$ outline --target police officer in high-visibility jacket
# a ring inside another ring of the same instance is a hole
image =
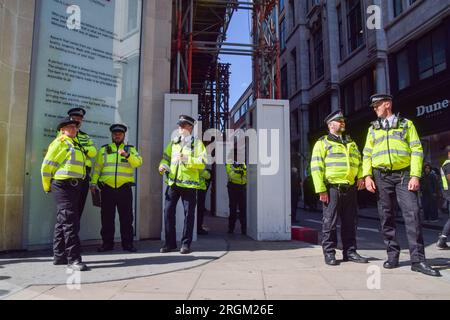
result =
[[[197,235],[207,235],[208,231],[203,228],[204,214],[206,210],[205,206],[207,191],[209,187],[212,178],[211,174],[211,170],[205,168],[200,175],[200,187],[197,192]]]
[[[185,216],[184,222],[183,235],[181,241],[181,254],[190,254],[194,227],[197,190],[200,189],[200,174],[205,168],[207,157],[205,146],[201,140],[195,138],[192,133],[195,123],[193,118],[186,115],[180,115],[178,122],[178,135],[166,146],[159,168],[159,172],[166,175],[166,182],[168,186],[165,195],[164,220],[165,228],[165,242],[163,246],[160,250],[161,253],[169,252],[177,249],[176,236],[176,211],[177,203],[181,197]]]
[[[82,214],[85,206],[88,193],[89,193],[90,176],[92,171],[92,161],[91,159],[96,157],[97,151],[92,140],[88,134],[80,130],[82,124],[85,116],[87,112],[82,108],[73,108],[68,111],[68,115],[80,123],[78,132],[75,138],[82,148],[82,149],[86,156],[86,176],[82,184],[82,188],[80,194],[80,218]]]
[[[433,269],[426,263],[423,236],[420,218],[417,194],[422,169],[423,155],[422,144],[412,121],[393,114],[392,107],[393,97],[387,94],[375,94],[370,99],[370,105],[374,110],[378,119],[372,123],[369,129],[363,154],[363,174],[367,191],[377,194],[378,208],[384,240],[387,247],[388,260],[384,262],[384,268],[390,269],[397,268],[399,264],[400,246],[396,238],[396,228],[394,208],[394,202],[395,196],[398,201],[405,223],[412,265],[411,270],[432,276],[440,276],[439,271]]]
[[[227,186],[229,198],[229,209],[230,213],[229,218],[228,233],[232,234],[234,231],[237,218],[239,217],[241,227],[241,233],[245,235],[247,232],[246,193],[247,177],[247,168],[245,163],[234,162],[233,164],[226,164],[226,170],[228,177],[228,182]],[[239,207],[239,216],[237,213]]]
[[[68,264],[68,267],[76,271],[83,271],[87,270],[87,266],[83,264],[80,252],[80,242],[78,234],[80,229],[79,196],[82,186],[82,182],[86,175],[86,169],[85,165],[86,157],[80,146],[76,140],[79,122],[67,116],[59,123],[58,128],[60,134],[50,145],[42,165],[41,170],[43,188],[46,193],[52,193],[56,201],[57,211],[53,243],[54,265],[59,265]]]
[[[447,202],[447,209],[450,209],[450,187],[449,189],[450,181],[450,146],[447,146],[447,152],[448,158],[443,164],[441,168],[441,175],[443,191],[443,195]],[[436,245],[438,249],[442,250],[445,249],[449,249],[449,246],[447,245],[448,237],[450,234],[450,217],[444,227]]]
[[[319,139],[313,149],[311,163],[311,171],[316,193],[320,194],[320,199],[323,205],[322,246],[326,265],[338,265],[335,254],[337,245],[337,221],[340,217],[341,225],[341,237],[343,245],[343,260],[366,264],[368,260],[357,253],[356,235],[357,225],[357,190],[364,189],[364,182],[362,178],[361,155],[356,144],[348,135],[344,135],[346,125],[343,113],[339,109],[326,117],[325,122],[328,126],[329,134]]]
[[[135,179],[134,175],[135,169],[142,165],[143,160],[134,146],[124,144],[127,127],[121,124],[115,124],[110,127],[112,135],[112,143],[101,147],[97,156],[91,183],[91,188],[92,192],[97,192],[97,186],[101,191],[101,222],[102,224],[101,233],[103,244],[97,251],[102,252],[114,250],[115,220],[116,206],[119,212],[121,240],[123,250],[131,252],[137,251],[133,244],[133,197],[132,188],[135,184]]]

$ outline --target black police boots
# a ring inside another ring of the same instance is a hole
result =
[[[383,267],[386,269],[394,269],[399,267],[399,263],[398,260],[388,260],[384,262]]]
[[[439,271],[432,268],[425,262],[422,262],[418,263],[412,263],[411,268],[412,271],[423,273],[423,274],[436,277],[440,277],[441,275]]]
[[[101,252],[99,253],[105,252],[112,251],[114,250],[114,246],[112,245],[108,245],[104,244],[96,250],[98,251],[96,252]]]
[[[183,244],[181,249],[180,252],[182,254],[187,254],[191,253],[190,247],[188,245],[184,244]]]
[[[361,256],[356,252],[347,252],[349,253],[344,253],[343,257],[343,261],[346,262],[348,261],[358,263],[362,263],[364,264],[369,262],[368,259]]]
[[[436,245],[437,249],[441,250],[445,250],[449,249],[449,246],[447,244],[447,237],[442,235],[440,235],[438,241]]]
[[[167,253],[177,250],[177,249],[176,245],[175,247],[165,245],[160,249],[160,253]]]
[[[335,254],[325,254],[324,259],[325,259],[325,263],[328,265],[333,266],[337,266],[338,264],[337,260],[336,259]]]

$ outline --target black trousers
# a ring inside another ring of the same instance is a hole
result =
[[[206,210],[205,205],[206,200],[207,190],[198,190],[197,193],[197,230],[199,230],[203,228],[203,226],[202,228],[204,218],[204,214]]]
[[[165,197],[164,219],[165,225],[165,246],[175,248],[177,247],[176,238],[176,209],[179,199],[181,198],[183,204],[185,217],[184,221],[183,234],[181,242],[184,245],[190,246],[192,242],[195,218],[195,214],[197,190],[189,188],[184,188],[173,185],[167,187]]]
[[[444,226],[442,233],[442,235],[448,237],[450,234],[450,216],[449,218]],[[450,212],[450,196],[448,196],[448,193],[447,194],[445,197],[447,201],[447,210],[448,208]],[[447,191],[443,191],[446,192],[449,192]]]
[[[91,169],[90,168],[86,168],[86,177],[83,181],[82,179],[80,195],[79,203],[80,202],[79,206],[79,210],[80,218],[81,219],[85,206],[88,194],[89,194],[90,186],[90,173]]]
[[[438,209],[437,204],[439,199],[431,194],[423,194],[421,200],[422,198],[422,206],[424,213],[424,219],[427,220],[437,220],[438,218]]]
[[[341,229],[341,237],[343,248],[343,253],[346,254],[351,252],[355,252],[357,248],[356,243],[357,215],[357,192],[355,186],[350,187],[346,192],[340,191],[335,187],[330,186],[328,191],[329,197],[329,204],[323,204],[322,245],[324,254],[335,254],[337,246],[337,226],[338,218],[340,219]]]
[[[393,210],[395,198],[396,198],[401,210],[404,219],[411,258],[411,262],[420,262],[425,261],[424,243],[418,203],[417,192],[412,192],[408,190],[408,184],[410,180],[410,176],[408,171],[389,173],[384,173],[379,170],[373,169],[374,177],[377,189],[377,201],[384,241],[387,247],[388,260],[398,260],[401,248],[396,238],[396,227],[395,214]]]
[[[67,259],[70,264],[76,261],[81,262],[80,247],[80,240],[78,235],[80,228],[79,201],[79,195],[81,188],[81,180],[66,180],[62,181],[52,180],[51,191],[56,202],[57,211],[56,222],[54,231],[53,248],[54,258],[57,260]]]
[[[229,209],[230,213],[229,218],[229,231],[234,231],[237,218],[239,217],[241,227],[241,232],[246,235],[247,229],[247,225],[246,202],[246,185],[240,185],[236,184],[228,183],[227,188],[228,188],[229,204]],[[239,207],[239,216],[238,216],[237,212]]]
[[[119,214],[122,247],[125,248],[132,246],[133,242],[133,200],[132,187],[128,184],[126,184],[121,187],[116,189],[105,185],[102,186],[101,191],[101,221],[102,223],[101,234],[104,246],[113,246],[114,244],[116,207]]]

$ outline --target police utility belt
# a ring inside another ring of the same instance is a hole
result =
[[[380,172],[381,173],[391,175],[389,174],[399,173],[408,172],[410,171],[410,167],[409,166],[404,168],[396,170],[392,170],[388,168],[380,167],[374,168],[374,170],[376,170]]]
[[[333,188],[337,190],[341,193],[347,193],[353,186],[354,185],[346,184],[332,184],[328,183],[327,185],[328,189],[331,188]]]

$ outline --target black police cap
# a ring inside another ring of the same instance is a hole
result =
[[[68,125],[75,124],[78,126],[80,123],[80,122],[76,120],[69,116],[62,119],[59,123],[57,129],[58,131],[62,129],[64,127]]]
[[[329,114],[324,120],[325,123],[327,124],[331,122],[331,121],[335,121],[343,119],[345,120],[345,118],[343,112],[340,110],[336,110]]]
[[[188,124],[192,126],[196,125],[195,124],[195,120],[191,117],[186,115],[181,115],[178,120],[177,125]]]
[[[126,133],[127,131],[127,127],[125,125],[119,124],[114,124],[110,127],[110,131],[113,132],[121,132]]]
[[[84,117],[86,115],[86,111],[82,108],[73,108],[69,110],[68,113],[69,116],[79,116]]]
[[[375,104],[382,101],[389,100],[393,101],[393,96],[388,94],[375,94],[370,97],[370,105],[371,107]]]

